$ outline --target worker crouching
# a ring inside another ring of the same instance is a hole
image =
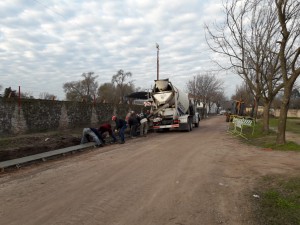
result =
[[[112,116],[112,121],[115,121],[115,130],[118,131],[120,139],[120,144],[124,144],[125,142],[125,136],[124,134],[127,127],[127,122],[125,120],[117,118],[116,116]]]
[[[85,128],[84,127],[81,141],[81,145],[82,144],[86,143],[90,141],[94,141],[96,143],[95,146],[96,147],[103,147],[104,143],[104,141],[96,128]]]

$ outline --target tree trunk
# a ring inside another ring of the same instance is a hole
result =
[[[255,102],[254,115],[255,123],[257,121],[258,107],[260,97],[259,99],[259,97],[255,97]]]
[[[269,112],[271,104],[271,101],[266,101],[264,102],[263,117],[263,125],[262,130],[264,134],[269,134]]]
[[[206,115],[206,104],[203,103],[202,119],[203,118],[204,119]]]
[[[289,106],[289,102],[292,88],[291,89],[290,85],[284,88],[284,94],[281,105],[280,111],[280,115],[278,121],[278,130],[276,142],[277,145],[285,144],[286,140],[285,139],[285,134],[286,126],[287,114]]]

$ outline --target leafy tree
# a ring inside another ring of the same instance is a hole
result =
[[[2,97],[7,98],[18,98],[19,96],[19,92],[18,94],[17,90],[12,90],[12,88],[10,87],[6,88],[5,88],[4,92],[4,96]],[[32,93],[28,92],[21,92],[20,94],[20,98],[25,99],[34,99],[34,96],[33,98]]]
[[[127,82],[129,83],[125,84],[123,89],[124,91],[124,96],[126,96],[132,93],[133,92],[135,92],[139,89],[135,88],[135,85],[131,82]]]
[[[128,78],[132,77],[132,73],[130,72],[124,72],[122,69],[118,71],[117,74],[113,75],[112,79],[112,83],[116,89],[117,95],[119,97],[120,101],[120,103],[124,103],[125,101],[125,96],[133,92],[134,90],[134,88],[133,81],[127,81]]]
[[[17,98],[18,97],[17,92],[16,90],[12,90],[12,88],[10,87],[6,88],[5,87],[4,94],[4,98]]]
[[[98,84],[96,80],[99,76],[94,76],[94,72],[87,72],[89,73],[84,73],[82,74],[83,80],[77,81],[68,82],[63,85],[64,92],[66,93],[66,99],[72,101],[92,101],[97,92]]]
[[[111,83],[105,83],[101,85],[100,86],[98,89],[98,96],[97,100],[103,103],[116,103],[118,101],[117,98],[116,94],[116,90],[115,86]]]

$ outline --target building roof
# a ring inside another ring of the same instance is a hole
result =
[[[135,92],[131,93],[132,94],[126,96],[127,98],[140,99],[145,99],[145,100],[149,99],[150,93],[151,92]]]

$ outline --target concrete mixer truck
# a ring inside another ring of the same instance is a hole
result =
[[[200,118],[199,114],[196,110],[193,99],[189,99],[188,95],[180,90],[176,87],[167,79],[161,80],[155,80],[155,84],[152,91],[152,98],[153,102],[152,107],[152,112],[150,116],[153,120],[153,130],[164,130],[175,129],[188,131],[192,131],[193,126],[198,127],[199,126]]]

